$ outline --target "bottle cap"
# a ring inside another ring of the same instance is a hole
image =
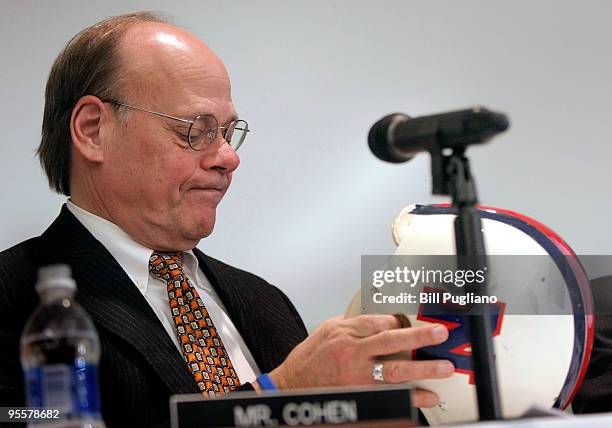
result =
[[[71,290],[76,290],[76,284],[71,275],[71,270],[70,266],[63,264],[56,264],[40,267],[38,271],[38,280],[36,287],[37,293],[49,289],[55,289],[59,288]]]

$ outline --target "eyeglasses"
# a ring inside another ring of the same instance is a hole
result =
[[[212,115],[197,115],[194,120],[184,119],[153,111],[133,106],[111,99],[102,99],[103,102],[112,104],[148,113],[189,124],[188,129],[184,132],[176,131],[189,145],[192,149],[197,151],[202,150],[208,145],[214,142],[217,136],[219,129],[225,141],[236,151],[243,143],[249,130],[248,123],[244,120],[238,119],[231,122],[226,126],[219,126],[217,119]]]

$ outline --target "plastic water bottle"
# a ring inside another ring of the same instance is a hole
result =
[[[29,426],[38,427],[93,428],[105,427],[101,414],[98,380],[98,366],[100,355],[100,345],[96,330],[89,316],[79,304],[74,301],[76,285],[68,265],[52,265],[39,269],[36,290],[40,298],[40,303],[25,326],[21,339],[21,361],[24,372],[28,407],[45,409],[40,418]]]

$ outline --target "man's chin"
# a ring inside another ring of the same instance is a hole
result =
[[[188,219],[184,217],[182,222],[177,223],[173,235],[176,241],[180,241],[181,247],[188,247],[187,250],[190,250],[198,244],[200,240],[205,238],[212,234],[215,224],[215,210],[206,210],[207,212],[203,212],[204,215],[197,217],[192,217]],[[180,248],[183,252],[185,248]],[[177,245],[180,242],[176,242]]]
[[[212,234],[215,224],[214,218],[212,221],[209,218],[204,221],[194,224],[192,228],[188,231],[186,235],[191,239],[198,241],[207,237]]]
[[[190,229],[187,234],[183,234],[175,239],[170,244],[170,248],[164,249],[167,251],[187,251],[191,250],[197,246],[200,241],[208,236],[212,233],[214,225],[209,228],[195,229]]]

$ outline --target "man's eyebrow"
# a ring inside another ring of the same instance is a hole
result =
[[[224,121],[220,118],[214,113],[208,110],[204,109],[200,109],[198,110],[192,110],[188,113],[177,116],[176,117],[182,118],[190,120],[194,120],[196,117],[206,115],[214,116],[217,120],[221,126],[224,126],[235,120],[236,120],[240,117],[236,111],[233,111],[228,120]]]

